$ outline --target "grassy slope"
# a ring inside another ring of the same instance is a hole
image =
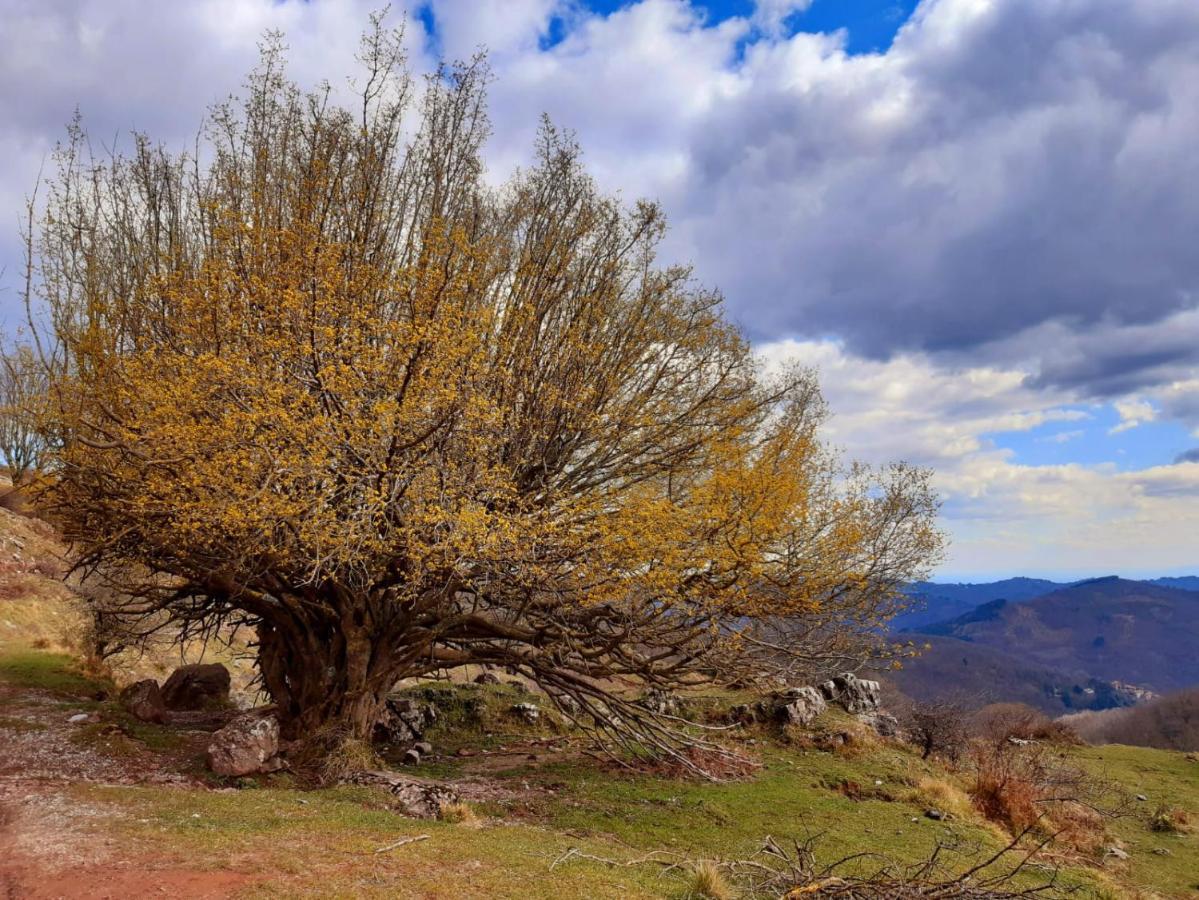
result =
[[[118,832],[124,849],[167,864],[238,871],[260,878],[245,889],[246,896],[304,896],[685,897],[687,881],[681,870],[662,874],[654,866],[612,867],[577,857],[550,871],[551,864],[573,847],[587,855],[624,861],[662,849],[687,859],[747,857],[770,835],[784,839],[821,831],[820,852],[827,860],[865,850],[903,860],[917,860],[950,832],[984,849],[1001,846],[1001,836],[968,813],[947,825],[924,818],[924,809],[945,804],[920,792],[922,778],[945,782],[946,773],[899,748],[879,747],[848,755],[757,743],[765,768],[751,780],[718,784],[629,775],[604,768],[586,757],[556,762],[519,761],[486,775],[511,791],[479,807],[490,819],[484,828],[403,819],[387,809],[386,796],[358,787],[300,792],[283,776],[202,790],[141,786],[71,785],[69,796],[110,812],[93,826],[108,836]],[[1176,753],[1107,746],[1076,751],[1081,760],[1150,800],[1140,805],[1145,813],[1162,797],[1199,819],[1199,765]],[[1146,828],[1143,814],[1113,826],[1133,858],[1111,877],[1174,897],[1194,896],[1199,878],[1199,835],[1157,835]],[[72,670],[67,656],[10,648],[0,651],[0,682],[88,698],[97,685]],[[1071,879],[1089,886],[1088,896],[1124,896],[1125,891],[1100,887],[1108,880],[1074,870]],[[429,775],[467,775],[473,760],[450,758],[427,768]],[[132,738],[153,750],[170,745],[169,734],[147,725]],[[494,720],[484,741],[496,747],[521,736]],[[449,716],[439,738],[446,744],[465,738],[462,723]],[[379,855],[373,851],[403,837],[423,834],[430,838]],[[859,785],[867,799],[849,800],[837,786],[847,781]],[[107,719],[121,718],[111,702],[92,705]],[[512,700],[500,689],[500,707]]]
[[[478,806],[488,820],[484,828],[403,819],[387,809],[386,796],[363,789],[297,790],[286,775],[234,784],[212,780],[213,790],[150,786],[65,785],[69,798],[108,810],[89,827],[107,839],[117,832],[124,852],[163,864],[229,870],[255,875],[246,896],[601,897],[682,897],[686,894],[687,872],[651,866],[608,866],[578,856],[550,870],[550,865],[574,847],[584,856],[626,860],[665,850],[683,859],[748,857],[771,835],[782,841],[819,832],[818,854],[828,861],[857,852],[880,853],[904,862],[922,858],[939,838],[952,834],[983,850],[1001,847],[1005,838],[973,815],[952,775],[895,746],[866,747],[855,753],[829,753],[747,736],[746,750],[759,756],[764,768],[750,779],[720,785],[630,774],[601,765],[585,755],[542,753],[532,762],[523,751],[505,756],[498,748],[555,734],[549,722],[530,732],[503,716],[513,702],[530,699],[512,687],[433,689],[445,714],[432,738],[442,756],[423,770],[428,776],[481,779],[498,789]],[[101,725],[81,725],[72,739],[105,754],[155,755],[166,771],[201,772],[200,744],[168,729],[133,722],[112,702],[93,699],[104,684],[78,671],[71,652],[82,622],[72,597],[54,578],[56,546],[40,526],[0,510],[0,735],[35,732],[41,726],[11,714],[21,692],[38,689],[61,695],[66,706],[97,712],[104,722],[120,723],[126,733],[114,735]],[[1105,746],[1075,752],[1082,762],[1147,798],[1137,816],[1117,821],[1111,828],[1132,856],[1128,863],[1097,876],[1094,869],[1073,870],[1070,877],[1104,895],[1103,884],[1141,885],[1171,897],[1199,897],[1199,834],[1156,834],[1146,828],[1146,816],[1163,799],[1199,820],[1199,764],[1177,753]],[[494,765],[453,755],[463,746],[492,748]],[[166,671],[174,659],[141,660],[138,674]],[[420,833],[430,838],[377,855],[374,849]],[[956,813],[954,821],[942,824],[923,817],[933,807]],[[830,714],[825,727],[845,728],[845,721]],[[855,786],[856,800],[845,796],[845,782]]]

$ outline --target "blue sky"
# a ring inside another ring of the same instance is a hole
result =
[[[768,366],[795,360],[817,368],[833,414],[826,434],[846,455],[877,464],[900,458],[933,468],[952,544],[941,577],[1143,575],[1199,571],[1199,461],[1199,401],[1199,4],[1191,0],[767,0],[505,0],[395,0],[393,17],[409,16],[407,43],[417,72],[487,46],[493,71],[488,169],[498,179],[527,160],[541,113],[576,133],[596,178],[605,189],[658,199],[672,222],[662,261],[692,262],[698,280],[718,288]],[[195,0],[180,4],[133,0],[0,0],[0,253],[0,317],[10,332],[19,322],[19,223],[24,197],[75,108],[106,143],[139,128],[176,148],[189,144],[209,102],[237,89],[265,29],[281,29],[291,48],[291,73],[301,84],[343,83],[374,0]]]

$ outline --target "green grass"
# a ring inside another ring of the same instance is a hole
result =
[[[1146,801],[1132,800],[1129,814],[1114,820],[1109,826],[1131,857],[1129,861],[1131,879],[1170,896],[1199,897],[1199,762],[1181,753],[1146,748],[1110,745],[1082,748],[1072,754],[1093,772],[1119,785],[1131,797],[1145,795]],[[1149,819],[1160,804],[1186,811],[1193,825],[1188,833],[1161,833],[1150,830]]]
[[[75,697],[90,697],[99,692],[111,692],[113,686],[107,680],[90,677],[79,670],[75,659],[67,654],[42,651],[17,645],[6,647],[0,653],[0,680],[16,687],[43,690]]]
[[[474,805],[490,822],[482,828],[406,819],[391,810],[387,794],[360,787],[297,791],[286,774],[230,782],[213,778],[214,790],[74,785],[70,790],[76,798],[108,807],[113,814],[95,825],[134,854],[164,859],[168,865],[237,871],[253,877],[245,897],[316,897],[473,896],[536,898],[589,897],[684,897],[690,875],[684,868],[664,875],[654,866],[606,866],[585,856],[625,860],[664,850],[683,860],[748,858],[771,836],[781,843],[817,834],[816,855],[824,863],[864,850],[900,863],[923,860],[939,841],[950,839],[977,854],[998,849],[1007,839],[962,803],[949,823],[923,816],[934,801],[922,799],[922,778],[966,787],[964,780],[900,747],[886,744],[840,754],[805,748],[763,728],[742,735],[763,766],[753,777],[722,784],[630,773],[577,754],[556,762],[526,760],[520,754],[479,776],[497,784],[496,799]],[[1064,882],[1085,887],[1078,897],[1124,896],[1111,881],[1145,888],[1167,898],[1194,897],[1199,889],[1199,831],[1160,833],[1149,830],[1149,816],[1161,803],[1183,809],[1199,824],[1199,763],[1174,753],[1121,746],[1063,751],[1095,772],[1148,799],[1108,827],[1132,858],[1105,873],[1076,866],[1066,872]],[[510,715],[511,704],[532,699],[512,686],[432,686],[411,689],[410,694],[437,703],[442,715],[430,736],[441,758],[416,770],[418,774],[451,778],[468,773],[481,762],[452,755],[460,747],[489,748],[561,733],[543,697],[543,720],[531,728]],[[93,704],[104,723],[79,727],[74,738],[109,753],[155,751],[167,768],[184,766],[190,739],[168,728],[135,721],[112,700]],[[62,654],[12,648],[0,652],[0,682],[79,698],[109,686],[84,675]],[[424,834],[430,838],[377,855],[374,850],[406,836]],[[849,728],[849,718],[833,712],[820,722],[827,729]],[[28,727],[28,721],[0,717],[0,727]],[[946,858],[961,868],[976,856],[965,853]],[[549,869],[573,847],[583,855]],[[108,723],[116,722],[124,731],[114,735]]]
[[[192,867],[231,870],[264,877],[244,891],[246,897],[509,897],[552,900],[568,897],[623,898],[682,896],[683,876],[662,880],[655,871],[638,868],[610,868],[590,861],[574,861],[550,871],[550,865],[574,846],[593,856],[627,858],[628,849],[598,840],[582,840],[534,826],[501,824],[480,828],[402,818],[387,808],[385,794],[362,788],[339,788],[310,792],[270,789],[223,792],[172,791],[159,788],[75,787],[80,799],[112,806],[124,812],[116,827],[125,842]],[[400,839],[425,834],[430,838],[380,854],[375,851]]]

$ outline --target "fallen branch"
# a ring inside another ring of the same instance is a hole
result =
[[[403,838],[395,842],[375,850],[374,852],[376,855],[393,850],[405,845],[426,840],[430,837],[427,833],[426,834]]]

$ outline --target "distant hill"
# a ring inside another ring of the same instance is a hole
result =
[[[1193,688],[1154,699],[1146,703],[1130,708],[1071,714],[1063,719],[1086,741],[1093,744],[1109,744],[1114,743],[1186,751],[1199,751],[1199,688]]]
[[[1048,711],[1125,705],[1131,698],[1127,685],[1163,693],[1199,684],[1199,654],[1195,651],[1199,630],[1199,592],[1112,577],[1083,581],[1019,603],[995,600],[949,620],[924,626],[923,632],[904,636],[917,641],[924,635],[933,648],[926,656],[910,662],[895,682],[906,693],[918,699],[943,693],[941,681],[956,682],[961,692],[984,691],[994,699],[1021,700]]]
[[[909,698],[922,701],[951,700],[969,708],[977,708],[995,702],[1021,702],[1055,716],[1085,710],[1102,710],[1128,705],[1136,700],[1117,685],[1087,677],[1076,677],[1052,667],[1029,661],[1014,653],[956,638],[939,635],[905,635],[930,646],[919,658],[905,662],[902,668],[880,676],[887,684]]]
[[[1149,583],[1161,586],[1192,591],[1199,591],[1199,576],[1182,576],[1178,577],[1164,577],[1150,580]]]
[[[917,582],[910,585],[906,591],[918,601],[913,609],[893,619],[890,626],[893,631],[921,631],[928,625],[958,617],[983,604],[1002,599],[1013,602],[1019,602],[1062,588],[1066,584],[1040,579],[1017,577],[989,583],[953,583]]]

